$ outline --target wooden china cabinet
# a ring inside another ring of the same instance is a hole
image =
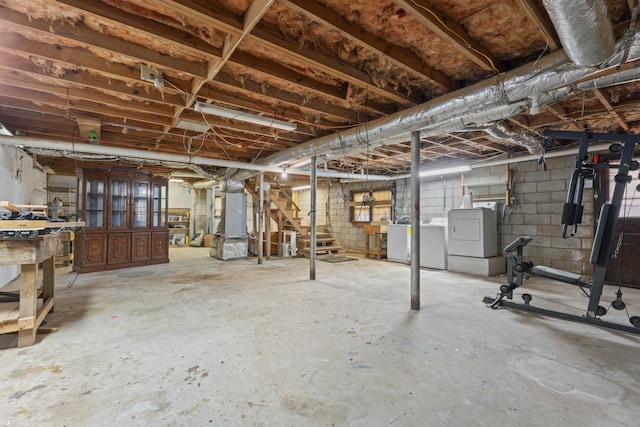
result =
[[[109,169],[78,169],[77,213],[86,224],[83,232],[76,232],[74,245],[75,255],[74,271],[82,273],[169,262],[168,255],[168,237],[167,214],[168,192],[167,180],[136,169],[122,168]]]

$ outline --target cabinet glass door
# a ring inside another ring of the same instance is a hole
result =
[[[104,227],[104,210],[105,188],[105,183],[104,179],[98,178],[88,178],[86,181],[86,195],[85,204],[86,208],[85,215],[86,227]]]
[[[111,183],[111,187],[110,226],[112,228],[127,228],[127,207],[128,185],[128,181],[114,180]]]
[[[152,201],[153,205],[153,227],[166,227],[166,213],[167,193],[167,189],[166,185],[158,184],[153,184],[153,197]]]
[[[133,220],[132,227],[136,228],[148,228],[148,206],[149,200],[148,196],[149,188],[149,184],[145,182],[133,182],[133,189],[132,201],[133,205]]]

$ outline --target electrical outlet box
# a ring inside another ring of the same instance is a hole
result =
[[[141,67],[141,79],[148,82],[155,83],[156,79],[158,79],[162,78],[162,73],[152,67],[142,64]]]

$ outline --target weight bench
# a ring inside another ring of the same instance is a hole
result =
[[[513,290],[523,285],[524,280],[529,278],[530,274],[578,286],[582,288],[591,289],[592,284],[581,279],[581,275],[547,266],[533,266],[532,262],[524,260],[523,248],[534,239],[529,236],[520,236],[504,248],[504,253],[510,254],[507,258],[507,284],[500,286],[500,294],[495,298],[488,297],[483,300],[494,308],[499,305],[504,297],[512,300],[513,294]]]
[[[566,201],[563,206],[561,218],[563,239],[576,234],[584,213],[583,199],[586,182],[595,177],[598,170],[616,170],[613,180],[614,188],[609,201],[605,202],[600,209],[589,262],[595,266],[592,280],[585,281],[579,275],[550,267],[540,266],[534,267],[532,263],[524,260],[523,247],[533,239],[528,236],[519,237],[506,247],[508,265],[508,283],[500,286],[500,291],[496,297],[486,297],[482,300],[491,308],[505,307],[528,311],[552,317],[614,329],[636,334],[640,334],[640,316],[630,316],[627,310],[626,314],[632,326],[605,321],[601,318],[608,313],[608,308],[600,304],[608,266],[610,261],[623,200],[627,185],[632,181],[630,172],[640,170],[640,162],[634,159],[636,148],[640,146],[640,135],[559,131],[546,129],[543,133],[545,147],[549,147],[559,138],[580,141],[574,169],[569,184]],[[589,289],[587,306],[583,316],[537,307],[531,304],[532,294],[522,293],[523,305],[512,301],[514,289],[522,285],[529,274],[533,274],[565,283]],[[609,152],[613,154],[619,154],[619,161],[604,163],[592,159],[588,154],[588,146],[591,141],[610,141]],[[622,292],[619,286],[615,299],[609,306],[618,311],[626,310],[626,305],[622,299]],[[569,234],[569,227],[573,228]]]
[[[535,266],[530,269],[529,272],[534,275],[551,279],[574,285],[584,288],[591,289],[592,285],[590,283],[583,281],[580,275],[566,271],[546,266]]]

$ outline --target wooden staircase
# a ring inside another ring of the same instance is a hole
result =
[[[316,255],[329,254],[336,254],[343,250],[341,246],[337,244],[336,239],[331,233],[323,232],[318,232],[316,235]],[[310,248],[311,238],[309,234],[298,238],[298,252],[303,254],[304,257],[308,258],[310,257],[311,247]]]
[[[276,183],[271,183],[270,189],[265,191],[265,196],[275,205],[277,209],[268,209],[267,212],[275,222],[283,225],[283,229],[294,229],[297,233],[297,253],[310,258],[310,243],[309,226],[301,226],[301,220],[299,216],[300,209],[292,199],[290,194],[283,188],[278,187]],[[335,254],[342,250],[342,247],[337,243],[336,239],[331,233],[325,232],[317,232],[316,237],[316,255],[329,254]],[[257,184],[254,182],[245,181],[244,186],[247,191],[255,200],[259,199],[258,193],[255,189]],[[287,220],[283,224],[282,217]]]
[[[281,188],[274,188],[273,183],[271,188],[264,192],[266,197],[278,208],[274,210],[269,208],[271,218],[277,223],[281,223],[279,215],[283,215],[287,222],[282,226],[286,229],[294,229],[298,235],[304,235],[308,234],[309,227],[305,227],[301,225],[301,221],[298,215],[300,209],[293,201],[291,197],[286,191]],[[257,201],[259,196],[253,183],[245,181],[244,186],[248,193]]]

